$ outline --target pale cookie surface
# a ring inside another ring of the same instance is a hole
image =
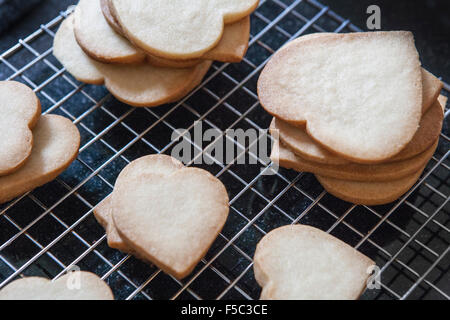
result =
[[[210,60],[233,63],[234,62],[240,62],[247,52],[250,33],[250,17],[246,17],[246,18],[225,26],[223,35],[219,43],[211,50],[207,52],[197,59],[181,60],[175,60],[167,59],[148,54],[146,56],[147,61],[154,66],[162,67],[185,68],[194,66],[202,62],[202,60]],[[117,20],[110,9],[108,0],[101,0],[102,4],[103,15],[114,30],[120,34],[124,34],[119,24],[118,26]],[[102,42],[98,36],[98,41]]]
[[[263,289],[261,296],[261,300],[348,300],[357,299],[365,289],[368,278],[375,263],[367,257],[340,240],[318,229],[302,225],[293,225],[279,228],[270,232],[258,243],[254,258],[254,271],[256,279]]]
[[[390,181],[399,179],[410,175],[420,170],[427,163],[434,153],[437,146],[437,140],[433,145],[424,152],[412,158],[406,160],[388,163],[373,165],[364,165],[355,163],[351,163],[344,165],[330,165],[309,161],[295,154],[281,143],[274,145],[272,151],[271,158],[274,163],[278,163],[282,168],[293,169],[300,172],[309,172],[320,175],[344,180],[359,181]]]
[[[198,58],[218,44],[223,34],[224,25],[239,21],[249,15],[258,6],[259,0],[175,0],[171,1],[161,0],[111,0],[111,8],[117,20],[127,37],[136,45],[152,55],[169,59],[187,59]]]
[[[136,48],[125,38],[116,33],[107,22],[103,15],[100,4],[100,0],[80,0],[74,12],[74,31],[76,39],[79,44],[86,53],[98,61],[108,63],[132,63],[143,62],[146,57],[144,52]]]
[[[199,84],[211,65],[211,61],[206,61],[192,68],[182,69],[158,68],[146,63],[131,65],[120,65],[104,64],[91,59],[79,46],[75,38],[73,30],[72,15],[61,24],[55,37],[54,44],[54,55],[77,80],[92,84],[104,84],[107,88],[118,100],[137,107],[146,107],[157,106],[181,99]]]
[[[356,204],[363,205],[381,205],[393,202],[398,199],[410,189],[418,180],[423,170],[423,169],[411,175],[397,180],[385,182],[362,182],[343,180],[316,175],[316,177],[326,191],[340,199]]]
[[[279,136],[280,141],[295,153],[311,161],[327,164],[335,164],[340,165],[349,163],[349,161],[340,157],[334,153],[330,152],[321,146],[310,137],[303,128],[296,127],[280,119],[273,118],[270,126],[270,130],[273,136],[276,129]]]
[[[66,118],[55,115],[45,115],[41,117],[33,131],[34,139],[34,144],[32,152],[26,164],[17,171],[7,176],[0,177],[0,203],[3,203],[34,189],[53,180],[68,167],[77,156],[80,143],[80,135],[78,130],[74,124]]]
[[[122,174],[122,179],[135,179],[144,174],[155,174],[168,175],[184,167],[182,163],[175,159],[164,155],[152,155],[150,156],[142,157],[130,163],[124,170]],[[131,249],[126,245],[118,233],[112,220],[112,212],[113,208],[112,199],[114,192],[97,205],[93,212],[96,219],[103,227],[106,231],[108,244],[111,248],[114,248],[124,252],[130,253]]]
[[[302,128],[295,127],[284,121],[274,118],[270,126],[271,133],[278,129],[277,133],[281,142],[292,151],[304,159],[319,163],[340,165],[350,163],[350,162],[330,152],[311,139]],[[441,105],[436,100],[423,116],[419,124],[419,127],[410,143],[398,154],[392,158],[388,159],[386,163],[408,159],[418,155],[430,147],[439,137],[442,127],[444,116]]]
[[[52,282],[46,278],[34,277],[22,278],[11,283],[0,291],[0,300],[114,300],[113,293],[107,284],[96,275],[92,273],[78,271],[63,276]],[[79,288],[73,287],[74,284],[79,285]]]
[[[306,124],[308,134],[326,148],[349,160],[365,163],[374,163],[381,162],[397,154],[412,138],[417,129],[420,120],[422,108],[422,77],[419,59],[412,34],[408,32],[373,32],[369,33],[336,34],[325,37],[315,37],[302,41],[300,38],[276,53],[264,69],[258,82],[258,95],[264,108],[273,115],[296,125]]]
[[[41,108],[39,100],[32,89],[18,82],[12,81],[0,81],[0,176],[12,173],[24,165],[31,153],[33,144],[33,136],[31,130],[36,124],[39,119],[41,112]]]
[[[153,263],[166,272],[180,279],[190,274],[215,240],[226,221],[229,209],[227,192],[222,183],[208,172],[198,168],[182,168],[170,174],[144,173],[128,178],[129,172],[123,170],[116,182],[112,199],[113,207],[113,220],[119,234],[129,248],[135,251],[144,259]],[[152,166],[152,161],[150,157],[148,166]]]
[[[103,14],[106,20],[115,31],[120,35],[124,36],[124,34],[122,29],[110,8],[110,0],[100,0],[100,3]]]

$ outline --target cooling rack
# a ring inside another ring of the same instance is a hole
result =
[[[177,141],[171,141],[172,132],[180,127],[192,132],[195,121],[202,120],[204,129],[267,129],[271,119],[258,104],[256,84],[260,72],[273,53],[288,41],[304,34],[319,32],[348,32],[361,31],[354,25],[315,0],[264,0],[252,16],[252,30],[249,52],[241,64],[215,63],[199,87],[180,102],[156,108],[132,108],[116,100],[101,86],[84,85],[72,78],[52,55],[53,37],[60,24],[71,13],[70,8],[0,55],[0,79],[20,81],[33,88],[41,100],[44,113],[55,113],[70,118],[80,130],[82,142],[78,159],[56,180],[0,207],[0,289],[16,278],[40,275],[54,280],[75,267],[96,273],[110,285],[117,299],[258,299],[260,291],[253,274],[252,259],[257,242],[269,231],[282,225],[300,223],[315,226],[336,236],[375,260],[381,269],[381,288],[366,291],[361,299],[449,299],[450,295],[450,186],[449,135],[448,108],[445,113],[444,129],[436,152],[418,183],[398,201],[384,206],[356,206],[328,195],[311,174],[281,169],[274,175],[264,175],[273,166],[252,153],[249,147],[234,141],[238,156],[230,164],[199,165],[218,177],[226,186],[230,196],[230,216],[222,232],[204,259],[187,279],[179,281],[151,266],[107,246],[105,233],[95,220],[92,212],[96,205],[111,192],[117,175],[131,161],[146,154],[162,153],[169,154]],[[257,161],[251,165],[238,165],[236,159],[249,156]],[[208,153],[208,149],[189,140],[200,153]],[[449,95],[449,87],[446,83],[442,94]]]

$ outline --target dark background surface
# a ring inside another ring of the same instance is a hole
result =
[[[344,17],[349,19],[357,26],[365,30],[367,17],[366,10],[369,5],[374,4],[378,5],[381,10],[382,21],[381,26],[383,30],[409,30],[415,33],[416,42],[424,67],[436,75],[442,77],[446,82],[450,82],[450,1],[445,0],[321,0],[323,4],[327,5],[334,11]],[[37,29],[41,24],[49,21],[61,11],[66,9],[70,5],[78,2],[74,0],[41,0],[39,4],[0,34],[0,52],[4,51],[16,43],[18,39],[25,37]],[[13,0],[21,2],[28,3],[28,0]]]
[[[127,146],[123,156],[129,160],[156,152],[141,139],[129,146],[130,141],[136,137],[127,127],[139,134],[151,128],[143,137],[161,151],[168,144],[172,129],[162,122],[152,127],[172,106],[133,110],[108,95],[104,86],[83,86],[83,92],[76,92],[64,76],[71,78],[66,72],[37,91],[45,112],[58,105],[52,113],[68,116],[63,109],[79,120],[78,127],[85,147],[71,167],[56,180],[32,192],[34,198],[26,197],[5,212],[22,227],[35,222],[29,233],[45,246],[58,237],[65,230],[60,221],[70,225],[87,215],[74,230],[90,245],[105,235],[104,231],[87,212],[91,209],[85,202],[95,205],[108,195],[117,176],[127,163],[115,151]],[[236,246],[252,257],[257,243],[263,235],[256,227],[267,231],[289,223],[290,219],[302,216],[301,223],[327,230],[340,219],[332,234],[354,247],[361,238],[376,226],[380,218],[392,210],[395,203],[368,209],[360,205],[347,214],[350,205],[327,194],[313,206],[311,199],[316,199],[323,190],[312,174],[301,175],[295,186],[279,197],[288,182],[269,176],[255,180],[254,189],[242,193],[235,202],[230,220],[224,229],[224,235],[230,239],[247,223],[237,212],[241,212],[246,218],[252,218],[264,208],[266,201],[274,200],[274,204],[249,228],[235,241]],[[272,53],[264,46],[255,42],[249,49],[246,62],[228,65],[223,73],[216,75],[206,86],[207,90],[202,90],[193,95],[184,105],[169,111],[166,119],[174,128],[187,128],[202,114],[223,131],[239,118],[232,109],[248,115],[234,126],[245,129],[252,126],[248,120],[263,128],[268,128],[271,117],[257,106],[255,91],[257,75],[245,81],[245,85],[230,94],[235,85],[228,77],[242,82],[253,69],[252,65],[259,66]],[[384,29],[407,29],[415,31],[418,47],[426,67],[449,82],[448,67],[448,27],[445,32],[439,25],[445,24],[447,13],[441,6],[422,16],[423,6],[410,6],[414,1],[385,1],[409,7],[408,11],[389,9],[377,1],[363,1],[323,0],[331,9],[349,19],[359,27],[365,30],[367,4],[378,3],[382,11],[382,25]],[[425,219],[421,213],[430,215],[437,213],[436,220],[449,228],[449,207],[438,194],[422,184],[408,199],[413,208],[403,202],[369,239],[388,252],[394,253],[408,240],[404,233],[411,235],[424,225]],[[0,35],[0,52],[9,48],[55,17],[78,0],[42,0],[41,4],[24,16],[7,31]],[[5,59],[18,69],[31,64],[22,74],[39,86],[56,73],[26,48],[22,48]],[[232,198],[259,173],[261,166],[235,166],[220,176]],[[86,250],[86,244],[70,233],[52,246],[50,252],[68,266]],[[422,275],[437,258],[413,241],[401,252],[400,260]],[[21,266],[36,254],[36,245],[25,237],[20,237],[0,252],[14,265]],[[395,292],[403,295],[418,279],[393,262],[383,274],[383,281]],[[234,280],[250,261],[230,247],[214,262],[214,267]],[[447,232],[434,223],[428,223],[415,239],[441,254],[449,245]],[[190,287],[203,298],[215,298],[227,284],[209,269]],[[169,299],[180,287],[167,275],[161,273],[142,290],[155,299]],[[120,269],[136,284],[141,284],[157,270],[131,257]],[[432,271],[427,279],[446,292],[450,292],[450,256],[447,255]],[[24,274],[55,277],[62,268],[50,257],[44,255],[25,270]],[[449,194],[449,171],[441,165],[427,178],[427,183],[443,194]],[[115,272],[107,280],[118,299],[124,299],[136,289]],[[76,265],[102,275],[110,270],[110,266],[94,254],[89,254]],[[261,37],[261,42],[275,50],[288,39],[273,28]],[[16,235],[17,231],[1,212],[4,207],[0,206],[0,244]],[[255,300],[260,292],[250,269],[238,283]],[[368,240],[359,249],[382,266],[386,263],[386,256]],[[124,258],[123,254],[108,247],[104,241],[95,248],[109,261],[114,264]],[[264,18],[273,19],[283,10],[274,1],[269,0],[258,11]],[[30,44],[40,53],[50,52],[52,38],[44,33]],[[443,298],[423,283],[412,294],[409,298]],[[278,23],[294,34],[303,24],[292,14]],[[252,35],[258,35],[268,24],[255,15],[252,21]],[[362,299],[382,299],[393,298],[385,291],[373,290],[366,293]],[[317,13],[317,9],[308,8],[304,1],[295,8],[310,19]],[[0,261],[0,283],[12,273],[11,269]],[[215,244],[206,259],[213,257],[226,243],[221,237]],[[36,217],[55,203],[59,203],[52,211],[58,219],[48,215],[38,221]],[[443,138],[435,157],[440,158],[448,151],[448,142]],[[0,62],[0,78],[6,78],[14,72]],[[327,17],[320,22],[325,30],[333,31],[338,25],[328,24],[332,18]],[[290,170],[280,169],[290,182],[300,175]],[[228,299],[241,299],[242,295],[233,289],[224,297]],[[218,166],[204,165],[204,169],[216,174],[222,169]],[[63,68],[49,53],[46,57],[59,69]],[[79,185],[76,193],[59,202],[68,191],[72,192]],[[101,171],[85,182],[87,176],[105,166]],[[103,140],[88,143],[104,132]],[[215,62],[210,74],[223,65]],[[94,99],[97,105],[93,107],[92,102],[83,93]],[[445,124],[443,132],[448,135],[449,126]],[[185,290],[183,298],[193,298]],[[294,0],[281,0],[289,5]],[[38,199],[43,208],[31,199]],[[438,12],[443,18],[436,22]],[[427,170],[432,168],[435,162],[431,162]],[[24,81],[18,75],[15,80]],[[230,172],[243,179],[238,180]],[[283,208],[285,215],[276,207]],[[348,225],[361,234],[353,232]]]

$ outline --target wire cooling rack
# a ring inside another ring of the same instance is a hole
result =
[[[70,118],[80,130],[82,142],[79,156],[69,169],[54,181],[0,207],[0,289],[17,277],[40,276],[55,279],[74,266],[96,273],[110,285],[117,299],[258,299],[260,291],[253,274],[252,259],[257,242],[270,230],[283,225],[297,223],[312,225],[333,234],[375,260],[381,269],[381,289],[366,290],[362,299],[449,299],[450,295],[450,186],[449,135],[448,108],[445,114],[444,128],[437,151],[419,182],[401,199],[389,205],[372,207],[352,205],[327,194],[311,174],[282,169],[275,175],[261,175],[262,170],[270,170],[270,165],[259,158],[256,165],[223,164],[201,166],[217,176],[227,187],[230,197],[230,216],[223,230],[207,255],[187,279],[179,281],[151,266],[107,246],[104,231],[95,220],[92,213],[94,207],[111,192],[117,175],[131,161],[146,154],[163,153],[169,154],[176,141],[170,141],[173,130],[180,128],[192,130],[195,120],[203,120],[203,129],[253,128],[266,129],[271,119],[259,106],[255,88],[259,73],[272,54],[286,42],[304,34],[318,32],[351,32],[359,29],[318,2],[311,0],[263,0],[252,17],[252,34],[248,55],[241,64],[215,63],[201,85],[181,102],[156,108],[131,108],[114,99],[104,87],[81,84],[71,77],[51,54],[54,33],[70,11],[64,12],[0,56],[0,79],[21,81],[33,88],[41,100],[44,113],[56,113]],[[248,148],[235,141],[239,157],[255,157]],[[450,86],[446,84],[443,93],[448,96]]]

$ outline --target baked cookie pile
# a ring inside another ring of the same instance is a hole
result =
[[[68,167],[77,156],[80,143],[80,135],[78,129],[70,120],[58,115],[41,115],[41,107],[39,99],[32,90],[23,84],[13,81],[0,81],[0,203],[4,203],[12,199],[36,188],[54,179]]]
[[[265,67],[258,81],[258,94],[262,105],[274,118],[270,127],[271,133],[281,143],[274,146],[271,158],[285,168],[314,173],[319,181],[328,192],[344,200],[358,204],[377,205],[392,202],[408,191],[416,182],[436,149],[443,122],[444,97],[438,97],[442,87],[441,81],[421,67],[413,36],[409,31],[338,34],[314,34],[301,37],[290,43],[277,52]]]
[[[54,55],[75,78],[82,82],[99,85],[104,84],[117,99],[135,107],[152,107],[179,100],[185,96],[200,83],[214,60],[224,62],[240,62],[246,54],[250,33],[250,15],[258,5],[259,0],[188,0],[167,1],[133,0],[80,0],[73,14],[63,22],[54,39]]]
[[[181,162],[169,156],[163,155],[150,155],[138,159],[130,163],[120,174],[116,181],[113,193],[99,204],[93,211],[97,221],[106,229],[108,246],[132,254],[141,259],[154,264],[167,273],[179,279],[187,277],[207,252],[226,222],[229,210],[229,201],[227,191],[222,183],[207,171],[201,169],[185,167]]]

